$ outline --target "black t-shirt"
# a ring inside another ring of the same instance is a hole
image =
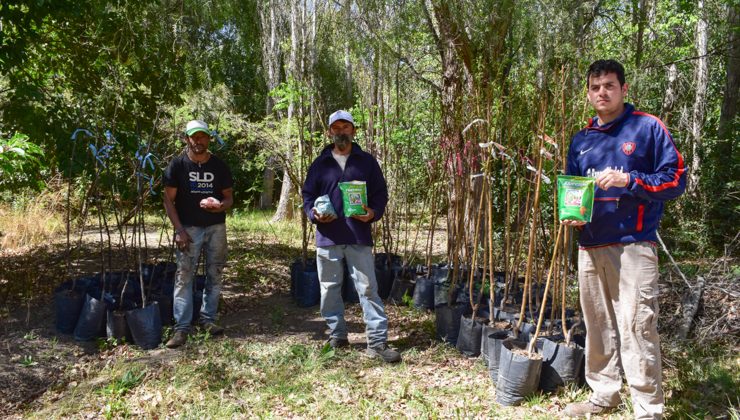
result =
[[[175,200],[175,207],[182,224],[186,226],[209,226],[225,222],[225,212],[211,213],[200,208],[200,200],[209,197],[213,197],[219,200],[223,200],[222,190],[234,187],[230,169],[223,161],[213,155],[204,163],[200,164],[193,162],[185,152],[171,161],[164,174],[163,181],[165,186],[177,188],[177,192]]]

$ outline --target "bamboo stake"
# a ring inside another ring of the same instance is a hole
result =
[[[563,333],[566,337],[566,344],[569,344],[571,335],[566,323],[566,295],[568,280],[568,260],[567,252],[570,246],[571,229],[565,229],[562,258],[563,262],[562,267],[561,292],[561,311],[562,329]]]
[[[481,184],[480,195],[476,217],[476,222],[474,230],[473,248],[472,252],[471,263],[469,278],[469,298],[471,306],[473,310],[473,319],[475,316],[477,311],[478,305],[474,303],[473,299],[474,283],[475,273],[477,270],[478,241],[479,237],[480,222],[482,218],[484,198],[485,198],[485,190],[487,187],[487,181],[488,163],[491,161],[489,157],[486,162],[486,167]],[[481,279],[481,283],[483,283],[483,276]]]
[[[432,253],[434,241],[434,235],[437,221],[438,217],[437,212],[437,206],[439,198],[438,196],[439,192],[439,182],[433,182],[432,189],[431,209],[430,234],[428,240],[427,252],[426,259],[427,273],[431,274],[432,258]]]
[[[558,229],[557,237],[550,264],[550,269],[547,278],[544,297],[542,301],[537,324],[535,332],[528,346],[528,351],[531,355],[535,346],[535,344],[541,329],[541,325],[544,317],[544,312],[547,301],[547,296],[555,263],[556,258],[558,254],[558,249],[563,229],[563,225],[560,225]]]
[[[99,198],[96,203],[98,208],[98,225],[100,240],[100,248],[101,270],[101,275],[103,283],[101,290],[101,294],[100,299],[102,301],[104,297],[105,291],[105,260],[104,249],[103,230],[103,226],[101,218],[102,216],[102,207]]]
[[[556,297],[560,295],[560,264],[562,252],[561,252],[556,260],[553,276],[553,280],[552,305],[549,318],[550,320],[550,325],[548,329],[549,334],[553,332],[554,322],[556,316],[557,310],[557,302]]]
[[[537,226],[540,192],[542,163],[543,159],[538,156],[537,163],[537,169],[535,181],[534,202],[532,206],[532,220],[530,229],[529,248],[525,276],[525,282],[519,319],[515,328],[515,335],[517,337],[523,323],[527,299],[530,293],[532,269],[532,264],[534,257],[536,237],[536,226]],[[540,138],[538,150],[542,147],[543,140],[541,136]]]
[[[504,161],[504,171],[506,175],[506,188],[505,211],[504,221],[505,229],[504,260],[504,291],[499,309],[503,309],[503,308],[508,296],[509,280],[510,276],[509,272],[510,268],[511,248],[511,222],[510,218],[511,206],[511,173],[510,166],[508,161]]]
[[[523,215],[519,213],[520,208],[519,204],[520,190],[517,194],[517,220],[519,224],[517,231],[517,241],[513,253],[512,269],[510,283],[507,283],[505,294],[505,298],[502,302],[501,307],[503,309],[505,301],[511,290],[511,286],[515,285],[518,280],[519,256],[524,240],[526,228],[530,218],[532,197],[531,190],[531,186],[527,183],[527,194],[525,200],[525,210]],[[517,186],[521,187],[521,183]]]
[[[494,320],[495,290],[494,261],[493,258],[493,224],[492,215],[493,211],[492,204],[492,191],[490,187],[486,191],[487,196],[488,218],[487,232],[488,240],[488,250],[489,272],[489,320],[492,325]]]
[[[70,275],[71,261],[71,245],[70,241],[71,231],[71,196],[72,172],[74,160],[74,156],[77,142],[75,133],[72,137],[73,143],[69,161],[68,183],[67,187],[66,204],[66,252],[65,259],[66,257],[65,277]],[[76,286],[76,278],[74,278],[72,284],[72,291],[74,291]]]

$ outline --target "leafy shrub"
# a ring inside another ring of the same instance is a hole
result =
[[[31,187],[39,191],[44,185],[43,178],[39,172],[46,170],[43,150],[37,145],[29,141],[26,134],[16,133],[8,139],[0,137],[0,191],[9,190],[14,190],[23,187]]]

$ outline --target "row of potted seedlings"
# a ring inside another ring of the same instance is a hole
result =
[[[70,156],[68,176],[66,237],[67,235],[67,275],[69,275],[73,254],[82,250],[83,231],[91,208],[97,208],[99,238],[100,274],[70,279],[58,286],[54,294],[57,330],[64,334],[72,334],[77,341],[89,341],[104,337],[133,342],[145,349],[156,348],[161,342],[163,325],[172,325],[174,279],[176,268],[173,263],[146,264],[148,251],[144,219],[145,200],[148,195],[154,195],[155,158],[151,151],[151,140],[141,141],[133,159],[127,159],[117,151],[121,146],[111,131],[107,129],[102,137],[86,129],[77,129],[71,134],[72,150]],[[94,166],[93,176],[82,200],[80,222],[81,229],[76,247],[72,245],[71,190],[75,177],[74,168],[86,163],[75,161],[77,144],[84,140],[89,142],[86,149]],[[130,225],[130,242],[126,239],[128,228],[122,217],[119,185],[130,182],[132,178],[136,180],[136,201]],[[132,271],[112,271],[112,231],[120,237],[126,267],[139,267]],[[112,226],[107,219],[111,211],[116,219]],[[133,164],[129,175],[124,169],[127,163]],[[132,264],[131,255],[137,261]]]
[[[513,283],[513,291],[506,285],[504,273],[495,273],[484,283],[479,280],[486,275],[483,269],[481,276],[468,274],[468,288],[462,288],[455,285],[455,281],[450,279],[450,270],[445,271],[441,266],[431,272],[435,287],[435,311],[437,322],[437,333],[440,339],[453,345],[463,354],[469,357],[481,357],[488,367],[490,376],[496,386],[496,401],[504,405],[517,405],[527,396],[537,391],[554,392],[560,387],[573,383],[583,384],[585,336],[574,333],[582,328],[582,324],[573,325],[574,311],[565,308],[564,281],[561,288],[560,319],[556,319],[553,304],[548,301],[553,273],[557,272],[556,265],[563,228],[559,228],[555,247],[544,287],[540,284],[534,284],[527,278]],[[485,283],[489,285],[487,308],[482,304]],[[445,303],[439,300],[439,295],[450,297]]]
[[[176,266],[172,263],[159,263],[157,264],[142,264],[140,271],[111,271],[65,281],[55,290],[54,297],[56,317],[56,328],[60,333],[73,335],[77,341],[89,341],[104,337],[132,342],[144,349],[156,348],[162,341],[162,327],[172,325],[173,321],[173,297]],[[205,276],[197,275],[193,283],[194,287],[194,307],[199,309],[202,301],[202,294],[205,284]],[[193,321],[197,321],[199,310],[194,310]]]
[[[414,278],[418,269],[404,265],[400,256],[394,254],[378,253],[375,257],[375,272],[378,285],[378,293],[381,299],[398,304],[402,304],[405,296],[410,300],[414,292]],[[320,286],[315,259],[307,259],[297,258],[290,266],[291,285],[290,294],[298,307],[310,307],[320,304]],[[359,303],[359,297],[353,283],[350,278],[348,269],[345,263],[342,293],[344,301],[348,303]]]

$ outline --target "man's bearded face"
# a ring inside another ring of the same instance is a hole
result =
[[[332,136],[335,146],[340,150],[345,150],[351,143],[354,137],[350,134],[342,133],[340,134],[336,134]]]

